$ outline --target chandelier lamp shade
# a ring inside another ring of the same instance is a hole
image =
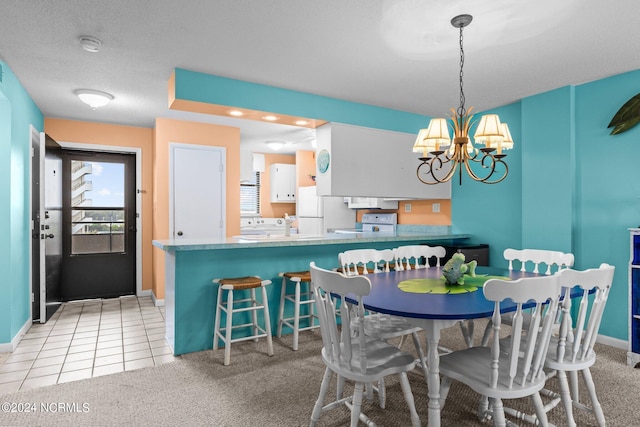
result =
[[[490,184],[501,182],[508,174],[508,167],[504,159],[506,155],[503,151],[513,148],[514,143],[507,124],[501,122],[498,114],[487,114],[482,116],[477,124],[473,139],[478,148],[472,142],[469,136],[472,126],[476,124],[472,113],[473,107],[465,108],[465,98],[463,88],[464,51],[463,46],[463,28],[471,23],[472,15],[458,15],[451,20],[451,24],[460,31],[460,103],[457,109],[452,109],[448,120],[444,118],[432,118],[427,128],[420,130],[413,147],[413,152],[422,153],[421,162],[417,169],[417,177],[423,183],[432,185],[449,181],[458,173],[460,186],[462,182],[463,169],[475,181]],[[453,131],[453,140],[449,132]]]

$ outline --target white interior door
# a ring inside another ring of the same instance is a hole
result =
[[[172,143],[170,147],[171,180],[170,191],[170,237],[176,239],[213,238],[220,238],[226,236],[226,190],[225,167],[226,152],[225,148],[208,146]]]

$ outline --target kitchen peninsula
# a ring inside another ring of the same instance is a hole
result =
[[[278,273],[284,271],[296,271],[307,270],[311,261],[324,268],[338,267],[337,254],[345,250],[366,248],[387,249],[403,245],[419,244],[445,240],[463,241],[471,236],[464,234],[451,234],[448,227],[435,227],[433,231],[399,231],[387,233],[373,232],[369,233],[327,234],[323,236],[302,235],[280,236],[240,236],[231,238],[199,240],[195,239],[166,240],[154,241],[153,245],[165,251],[165,294],[167,339],[175,355],[211,349],[215,311],[215,303],[218,287],[211,282],[215,278],[257,275],[264,279],[269,279],[274,283],[267,288],[272,331],[276,330],[281,283]]]

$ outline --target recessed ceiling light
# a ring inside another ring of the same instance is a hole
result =
[[[239,117],[239,116],[243,116],[244,114],[243,112],[236,110],[231,110],[230,112],[229,110],[229,115]]]
[[[98,108],[107,104],[114,99],[114,96],[108,93],[100,91],[87,89],[79,89],[73,92],[80,98],[80,100],[94,109]]]
[[[297,125],[303,126],[308,124],[308,121],[304,120],[298,120],[294,123]]]
[[[86,51],[94,53],[99,51],[101,46],[101,41],[98,39],[94,37],[88,36],[82,36],[79,38],[80,46]]]
[[[278,120],[278,117],[277,117],[273,115],[268,115],[263,117],[264,120],[273,121]]]

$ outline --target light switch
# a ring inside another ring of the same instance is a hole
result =
[[[412,205],[409,203],[405,203],[404,205],[404,209],[405,213],[410,213],[412,208]]]
[[[440,203],[433,203],[432,206],[432,212],[435,213],[439,213],[440,211]]]

